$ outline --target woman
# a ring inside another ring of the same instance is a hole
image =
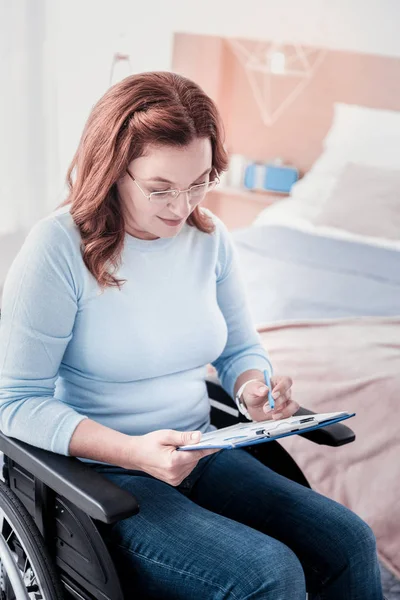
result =
[[[253,420],[291,416],[299,407],[291,398],[291,378],[273,375],[271,383],[277,406],[270,412],[262,372],[271,367],[248,312],[229,234],[220,220],[199,206],[206,193],[216,185],[220,173],[228,166],[217,107],[195,83],[173,73],[159,72],[131,76],[109,89],[92,110],[68,174],[70,193],[64,205],[33,228],[10,271],[5,285],[0,347],[0,427],[4,433],[58,453],[80,457],[122,487],[134,491],[142,508],[139,514],[107,528],[104,533],[121,575],[127,599],[134,595],[176,600],[182,598],[304,600],[307,588],[313,597],[334,600],[378,600],[382,598],[374,537],[368,526],[346,508],[271,471],[244,450],[178,452],[177,446],[199,440],[202,432],[210,430],[209,407],[205,381],[207,363],[215,365],[224,389],[233,396],[238,393]]]

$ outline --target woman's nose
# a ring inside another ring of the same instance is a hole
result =
[[[190,191],[181,192],[178,196],[170,205],[173,209],[175,214],[181,218],[184,218],[188,213],[188,207],[190,211]]]

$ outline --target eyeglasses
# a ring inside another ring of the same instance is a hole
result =
[[[146,194],[137,181],[135,177],[127,170],[128,174],[145,197],[154,204],[161,205],[165,205],[177,199],[181,193],[188,193],[189,197],[189,201],[192,205],[202,201],[207,193],[215,188],[220,181],[217,176],[211,181],[201,184],[192,186],[186,190],[171,189],[163,191],[157,191]]]

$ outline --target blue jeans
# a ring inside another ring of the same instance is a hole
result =
[[[374,534],[366,523],[347,508],[303,486],[275,473],[243,449],[221,451],[202,459],[188,477],[176,488],[140,471],[129,471],[116,467],[97,465],[93,467],[121,487],[134,493],[140,503],[140,513],[112,525],[103,526],[101,531],[116,565],[126,598],[152,598],[183,600],[305,600],[307,590],[312,599],[337,600],[383,600]]]

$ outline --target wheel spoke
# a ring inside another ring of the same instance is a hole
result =
[[[59,597],[45,573],[42,580],[42,564],[40,557],[45,549],[42,542],[32,540],[30,544],[25,541],[26,532],[22,529],[18,518],[14,517],[13,512],[18,499],[11,500],[8,492],[3,491],[4,484],[0,481],[0,532],[4,553],[7,557],[7,562],[3,558],[3,551],[0,560],[0,600],[16,600],[16,589],[19,597],[23,597],[30,600],[50,600]],[[25,522],[31,517],[26,513]],[[33,542],[33,548],[30,547]]]
[[[19,566],[19,570],[23,584],[26,590],[26,594],[31,598],[31,593],[36,600],[46,600],[41,591],[36,579],[36,575],[30,563],[29,557],[23,547],[22,549],[23,553],[22,560],[24,560],[24,565],[23,569]],[[9,547],[13,555],[15,562],[18,568],[18,558],[15,549],[15,543],[17,543],[20,547],[20,542],[11,524],[4,513],[4,511],[0,509],[0,521],[1,525],[0,532],[4,530],[5,525],[10,527],[10,531],[6,539],[3,535],[4,540]],[[7,573],[4,569],[3,563],[0,558],[0,570],[1,575],[0,580],[2,584],[0,588],[0,600],[11,600],[15,599],[15,593],[12,587]],[[14,545],[12,541],[13,535],[15,539]],[[5,583],[8,587],[4,588]],[[10,587],[9,591],[6,590]]]
[[[10,533],[7,538],[6,541],[7,545],[9,541],[14,532],[13,532],[12,528],[10,532]]]

